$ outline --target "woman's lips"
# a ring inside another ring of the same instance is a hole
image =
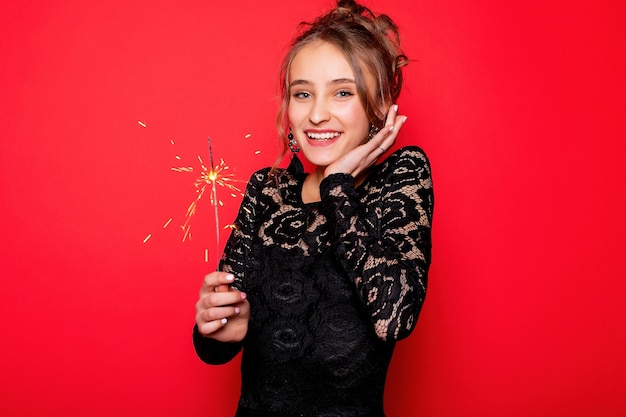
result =
[[[326,145],[330,144],[334,142],[341,136],[340,132],[333,131],[321,132],[316,132],[306,131],[305,134],[309,142],[314,145]]]

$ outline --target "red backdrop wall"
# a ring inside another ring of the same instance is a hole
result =
[[[192,222],[192,239],[181,243],[186,208],[197,197],[193,183],[198,174],[171,171],[174,166],[200,166],[196,156],[208,159],[206,136],[211,135],[215,159],[224,158],[235,178],[246,180],[255,169],[272,164],[276,156],[274,126],[276,71],[295,24],[326,9],[331,2],[207,2],[135,1],[83,2],[74,0],[5,2],[0,7],[0,276],[0,338],[0,413],[4,416],[138,416],[230,416],[238,395],[238,361],[219,367],[206,367],[195,357],[190,338],[196,298],[202,276],[215,266],[227,229],[216,244],[212,207],[205,195]],[[388,12],[401,26],[407,54],[415,61],[408,67],[399,109],[410,116],[398,144],[420,144],[431,158],[436,190],[433,263],[428,297],[415,333],[399,345],[389,375],[386,404],[389,416],[621,416],[626,414],[624,239],[625,92],[624,6],[618,1],[593,2],[456,0],[444,2],[371,0],[370,8]],[[241,197],[219,187],[221,225],[232,220]]]

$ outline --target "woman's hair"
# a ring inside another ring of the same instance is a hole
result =
[[[398,29],[394,22],[385,14],[376,15],[367,8],[351,0],[338,0],[336,8],[312,22],[303,22],[299,24],[300,34],[296,36],[283,60],[280,71],[279,87],[282,101],[277,114],[277,127],[283,146],[279,160],[289,151],[287,135],[288,126],[287,111],[290,99],[288,75],[291,64],[297,53],[307,46],[316,42],[326,42],[337,48],[345,57],[354,73],[358,95],[371,123],[377,128],[383,127],[386,115],[386,106],[395,102],[400,94],[403,81],[401,67],[408,65],[408,60],[401,50]],[[376,83],[376,91],[368,91],[363,69],[369,71]]]

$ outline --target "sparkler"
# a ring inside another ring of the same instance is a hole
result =
[[[220,237],[219,206],[223,206],[223,202],[217,198],[217,188],[218,185],[231,191],[231,196],[236,197],[239,195],[243,195],[240,188],[233,183],[241,181],[235,179],[233,173],[227,173],[229,166],[225,163],[224,159],[220,159],[219,164],[214,165],[213,153],[210,136],[207,141],[209,152],[209,167],[206,166],[200,156],[197,157],[200,164],[201,170],[200,174],[193,183],[197,194],[196,199],[192,201],[188,207],[184,223],[182,227],[183,233],[183,242],[191,238],[191,222],[197,210],[200,201],[209,187],[211,192],[210,197],[210,201],[214,208],[214,213],[216,240],[216,248],[219,248]],[[193,167],[180,166],[171,169],[177,172],[193,172]]]
[[[219,186],[231,191],[230,196],[236,198],[243,195],[242,191],[235,183],[244,182],[234,178],[234,173],[229,172],[230,167],[226,163],[222,157],[217,165],[214,162],[213,151],[210,137],[208,137],[207,142],[209,153],[209,167],[206,166],[201,156],[197,156],[200,166],[200,172],[193,183],[197,194],[195,199],[189,204],[185,216],[185,220],[181,228],[183,232],[182,242],[192,239],[191,227],[193,218],[196,213],[201,200],[210,186],[210,202],[214,208],[215,234],[216,250],[219,250],[220,238],[219,208],[225,204],[218,199],[217,188]],[[170,168],[176,172],[195,172],[193,166],[180,166]],[[204,257],[206,262],[208,262],[208,249],[205,249]],[[171,219],[165,224],[164,229],[169,223]],[[228,224],[225,228],[231,227]]]
[[[230,193],[231,197],[236,198],[243,195],[242,189],[236,183],[246,183],[235,178],[233,173],[229,171],[230,167],[226,163],[221,157],[218,164],[214,163],[213,151],[210,137],[207,137],[207,142],[209,153],[209,167],[206,166],[201,156],[196,156],[199,163],[199,170],[189,165],[183,165],[172,167],[171,170],[175,172],[186,173],[200,172],[193,182],[196,193],[196,197],[189,205],[186,212],[184,222],[181,227],[183,233],[182,242],[192,239],[192,232],[191,232],[192,220],[197,212],[200,202],[205,194],[209,189],[210,202],[213,206],[215,229],[215,234],[216,250],[219,250],[220,238],[220,232],[219,207],[224,206],[224,202],[218,199],[218,186],[227,189]],[[162,228],[164,229],[168,227],[172,221],[171,216],[165,223]],[[204,254],[205,262],[208,262],[209,256],[208,249],[205,249]],[[150,232],[143,241],[144,244],[154,235]],[[138,123],[141,127],[146,128],[147,124],[139,120]],[[233,224],[226,224],[223,229],[233,228]],[[251,134],[246,134],[245,139],[251,138]],[[253,153],[258,156],[261,152],[257,150]],[[181,157],[177,155],[176,158],[179,162]],[[170,144],[174,145],[174,141],[170,140]]]
[[[214,208],[215,223],[216,239],[216,249],[219,248],[220,233],[219,226],[219,221],[217,199],[216,179],[218,174],[214,167],[215,167],[213,160],[213,154],[210,136],[208,136],[207,139],[211,169],[207,178],[210,182],[212,187],[212,200]]]

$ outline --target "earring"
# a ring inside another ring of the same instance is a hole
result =
[[[291,127],[290,128],[289,133],[287,136],[288,140],[288,145],[290,149],[294,154],[298,153],[300,149],[298,146],[297,142],[294,137]]]
[[[367,140],[368,142],[372,140],[374,136],[378,133],[380,129],[376,127],[373,123],[371,123],[367,138]]]

